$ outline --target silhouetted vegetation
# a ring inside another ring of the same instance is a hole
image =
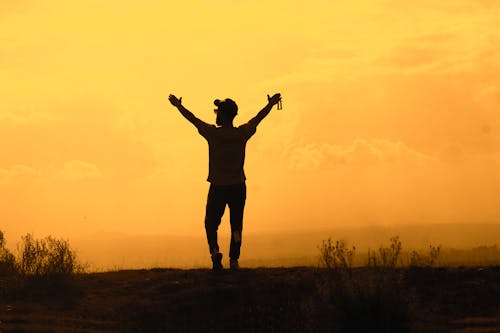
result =
[[[53,238],[52,235],[42,239],[35,239],[32,234],[28,234],[22,237],[22,241],[18,246],[18,257],[14,256],[6,247],[6,242],[3,232],[0,230],[0,275],[7,275],[16,274],[28,277],[41,278],[52,277],[69,276],[76,273],[82,272],[83,268],[81,264],[77,261],[76,254],[71,248],[67,240]]]
[[[432,267],[436,263],[439,256],[441,252],[441,246],[436,246],[430,245],[427,253],[421,252],[414,250],[410,252],[409,257],[409,265],[412,267]]]
[[[8,276],[12,275],[16,273],[16,261],[14,256],[5,246],[6,243],[3,232],[0,229],[0,277],[3,276]]]
[[[28,234],[22,237],[21,241],[18,245],[18,251],[17,256],[11,253],[5,246],[6,243],[3,232],[0,231],[0,296],[7,297],[44,297],[49,296],[56,299],[58,295],[66,297],[64,293],[68,288],[75,274],[83,272],[83,267],[77,260],[75,251],[71,249],[68,240],[57,239],[50,236],[40,239],[34,238],[32,234]]]
[[[411,328],[411,300],[415,298],[408,286],[408,277],[415,275],[418,269],[429,268],[435,264],[440,254],[440,246],[430,246],[428,251],[412,251],[404,253],[401,240],[397,236],[391,238],[388,246],[382,246],[377,250],[368,250],[367,256],[363,264],[356,256],[356,246],[348,247],[344,241],[338,241],[334,242],[330,239],[324,241],[320,247],[320,264],[327,269],[326,277],[320,285],[319,290],[324,300],[330,305],[332,314],[338,330],[344,332],[409,332]],[[356,268],[354,262],[358,263]]]
[[[338,330],[345,332],[408,332],[410,328],[410,317],[407,294],[402,282],[402,272],[397,268],[401,261],[401,254],[402,244],[398,237],[391,238],[389,247],[382,246],[376,251],[369,251],[365,267],[361,269],[353,269],[353,263],[356,247],[349,248],[343,241],[337,241],[333,243],[331,239],[324,241],[320,248],[321,262],[327,269],[326,279],[320,285],[320,293],[325,301],[331,306],[331,311]]]
[[[75,252],[71,249],[68,240],[56,239],[50,236],[42,239],[35,239],[30,233],[22,237],[22,242],[20,248],[20,256],[17,264],[19,274],[39,279],[54,278],[64,278],[81,271],[81,265],[77,263]]]

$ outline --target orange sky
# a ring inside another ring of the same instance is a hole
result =
[[[9,240],[27,232],[67,236],[103,231],[150,234],[202,234],[208,167],[206,141],[167,101],[169,92],[183,97],[184,105],[205,121],[214,122],[213,99],[231,97],[240,105],[236,123],[246,122],[266,104],[266,94],[282,92],[284,110],[272,112],[248,144],[246,168],[248,193],[244,230],[254,232],[352,225],[433,222],[500,222],[500,162],[500,2],[492,0],[392,1],[192,1],[127,0],[103,1],[21,0],[0,2],[0,228]]]

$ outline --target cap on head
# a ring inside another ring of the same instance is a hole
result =
[[[238,108],[237,104],[231,99],[227,98],[226,99],[222,101],[218,99],[215,100],[214,103],[218,108],[214,111],[219,112],[229,115],[233,115],[233,117],[237,114]]]
[[[237,115],[238,108],[237,104],[231,99],[227,98],[226,99],[221,101],[222,100],[216,99],[214,102],[214,106],[215,104],[218,108],[214,110],[217,115],[217,122],[218,124],[223,120],[221,119],[226,119],[230,121],[232,121],[235,116]]]

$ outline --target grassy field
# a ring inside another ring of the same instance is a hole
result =
[[[16,256],[5,247],[5,240],[0,232],[0,332],[313,332],[382,332],[386,333],[423,332],[500,332],[500,266],[491,265],[475,266],[436,266],[441,253],[441,246],[431,246],[426,250],[404,252],[399,236],[390,237],[389,243],[359,256],[356,246],[349,246],[343,241],[324,240],[319,247],[318,266],[281,267],[215,271],[207,269],[166,269],[118,270],[103,272],[85,272],[68,241],[51,237],[38,239],[29,234],[23,237]],[[482,251],[496,259],[497,247],[481,247]]]
[[[0,301],[0,332],[326,332],[500,332],[500,267],[416,268],[392,269],[389,274],[367,267],[353,268],[349,273],[352,284],[332,275],[332,270],[309,267],[291,268],[261,268],[216,272],[205,269],[184,270],[176,269],[129,270],[98,273],[77,274],[71,278],[62,280],[46,280],[0,281],[11,286],[3,292]]]

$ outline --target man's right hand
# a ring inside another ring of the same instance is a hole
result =
[[[181,98],[177,98],[175,95],[171,94],[170,94],[168,99],[173,106],[178,107],[182,105],[182,96]]]
[[[281,99],[281,94],[279,93],[274,94],[271,98],[268,94],[267,96],[268,98],[268,102],[270,105],[274,105],[278,103]]]

